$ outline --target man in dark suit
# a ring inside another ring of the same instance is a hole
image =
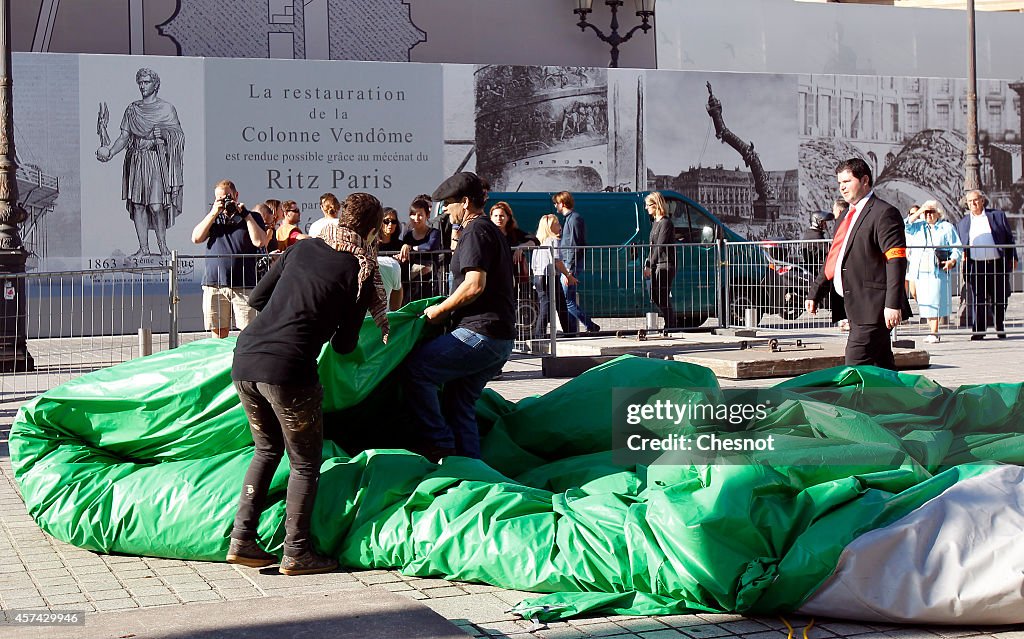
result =
[[[857,157],[841,163],[835,170],[841,195],[851,206],[839,220],[823,271],[812,285],[805,309],[811,314],[816,313],[817,307],[831,290],[843,297],[850,325],[850,332],[846,349],[846,365],[868,364],[895,370],[895,359],[892,351],[889,332],[900,322],[907,304],[904,282],[907,265],[907,252],[903,221],[897,208],[873,195],[871,170],[865,162]]]
[[[999,248],[994,245],[1013,245],[1015,241],[1006,216],[1004,212],[987,208],[988,199],[981,191],[971,190],[965,196],[970,214],[963,217],[956,228],[964,246],[964,270],[969,303],[968,313],[972,327],[972,340],[982,340],[986,331],[989,315],[993,316],[998,339],[1006,338],[1004,320],[1010,289],[1009,274],[1017,268],[1018,257],[1014,246]]]

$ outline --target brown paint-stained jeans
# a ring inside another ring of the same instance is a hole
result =
[[[270,483],[286,449],[291,469],[286,492],[285,555],[294,556],[313,549],[310,533],[310,527],[320,473],[323,438],[322,408],[323,390],[319,383],[311,386],[281,386],[261,382],[235,381],[235,388],[247,415],[256,450],[244,479],[239,505],[231,537],[242,540],[256,540],[260,515],[265,507]]]

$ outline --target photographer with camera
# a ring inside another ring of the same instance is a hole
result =
[[[249,211],[238,199],[238,193],[232,181],[222,180],[216,185],[214,202],[210,211],[193,229],[192,241],[197,244],[206,243],[207,255],[204,278],[202,282],[204,323],[214,338],[226,338],[230,330],[230,317],[233,311],[236,328],[243,330],[257,313],[248,303],[249,295],[257,280],[256,269],[257,260],[267,242],[267,234],[262,217]]]

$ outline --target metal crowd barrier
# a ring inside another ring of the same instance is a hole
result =
[[[201,284],[209,255],[176,255],[164,265],[1,276],[4,299],[0,311],[0,364],[14,344],[23,342],[34,362],[34,371],[0,372],[0,397],[31,396],[83,373],[208,336],[203,320]],[[830,240],[761,242],[724,242],[674,245],[676,271],[669,295],[678,323],[668,328],[652,298],[651,282],[643,270],[653,247],[647,245],[595,246],[579,249],[578,303],[605,335],[627,332],[677,330],[729,326],[754,327],[765,333],[840,331],[835,320],[839,317],[828,302],[812,317],[803,310],[810,286],[822,269]],[[975,276],[976,268],[965,269],[962,257],[948,273],[949,283],[925,300],[926,288],[910,304],[915,315],[898,328],[897,334],[924,337],[931,329],[923,316],[931,305],[950,312],[939,325],[940,334],[965,337],[971,333],[973,309],[986,313],[990,333],[996,330],[995,314],[1002,302],[989,298],[972,305],[973,288],[1001,283],[997,291],[1007,293],[1004,332],[1024,334],[1024,298],[1020,270],[1000,260],[985,264],[988,280]],[[568,337],[553,308],[542,319],[531,265],[538,250],[560,255],[560,250],[541,246],[517,249],[514,286],[516,294],[517,351],[556,355],[558,342]],[[420,254],[402,267],[404,302],[450,294],[450,251]],[[909,260],[934,258],[934,246],[911,246]],[[554,290],[556,278],[550,275],[547,289]],[[414,263],[429,264],[430,268],[414,268]],[[1018,253],[1024,258],[1024,246],[1017,245]]]
[[[28,354],[32,365],[30,371],[26,359],[6,368],[0,376],[0,399],[35,395],[84,373],[171,347],[171,303],[173,275],[169,266],[159,265],[143,267],[6,275],[1,278],[5,293],[0,315],[5,358],[12,354],[9,349]]]
[[[835,314],[828,298],[815,315],[808,315],[803,308],[810,286],[823,268],[831,240],[800,241],[730,242],[727,246],[727,260],[733,268],[748,261],[741,254],[744,247],[759,247],[768,261],[768,269],[762,282],[745,285],[732,284],[726,287],[729,325],[755,328],[769,332],[813,331],[823,329],[841,330],[836,321],[845,315]],[[964,245],[913,245],[908,248],[908,282],[920,278],[923,284],[917,296],[909,299],[913,316],[898,326],[897,335],[925,337],[931,330],[926,315],[939,317],[939,333],[966,336],[972,333],[970,283],[972,276],[966,271],[962,253]],[[1007,294],[1004,327],[1007,333],[1024,332],[1024,297],[1018,293],[1022,290],[1020,269],[1000,259],[989,262],[971,262],[970,274],[983,269],[992,281],[1000,282],[997,293]],[[940,278],[933,277],[930,265],[935,249],[955,249],[961,251],[961,259]],[[990,297],[978,302],[986,314],[989,331],[995,331],[995,299]],[[1024,245],[976,245],[971,249],[1015,249],[1024,258]],[[905,285],[909,292],[916,288],[916,283]],[[746,256],[755,254],[747,250]]]
[[[589,246],[578,250],[576,274],[580,282],[577,288],[577,305],[600,329],[599,334],[613,334],[623,332],[681,330],[716,324],[718,317],[720,271],[722,267],[721,248],[718,244],[674,244],[677,268],[674,281],[669,294],[676,313],[676,324],[669,327],[652,300],[651,280],[645,277],[644,269],[651,250],[649,245],[603,246]],[[531,247],[522,250],[531,262],[536,251],[551,251],[547,248]],[[564,334],[566,327],[556,326]],[[585,326],[579,325],[579,331],[586,331]]]

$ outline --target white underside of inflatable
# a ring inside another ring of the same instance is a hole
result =
[[[803,614],[876,621],[951,624],[1004,624],[1024,622],[1024,469],[1019,466],[994,466],[991,472],[959,482],[917,510],[885,528],[861,535],[842,552],[836,571],[798,611]]]

